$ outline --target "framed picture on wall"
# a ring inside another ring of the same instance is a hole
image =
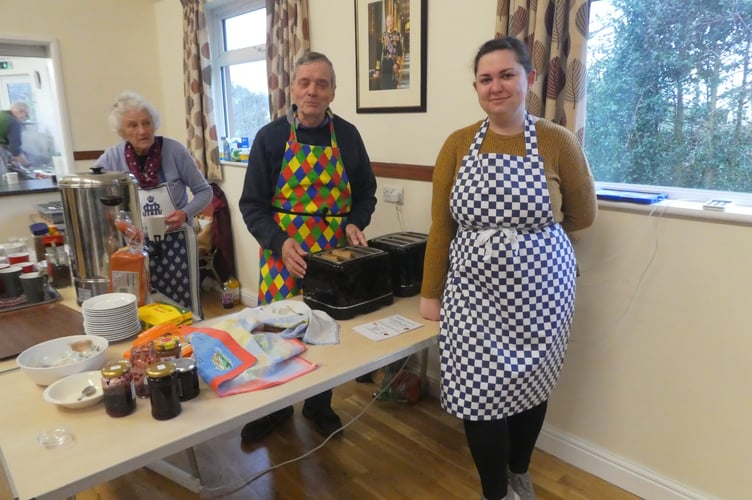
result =
[[[355,0],[356,50],[356,113],[383,113],[426,112],[426,56],[427,0]]]

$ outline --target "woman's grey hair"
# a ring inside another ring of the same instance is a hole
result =
[[[328,58],[328,57],[321,53],[312,51],[307,51],[296,61],[292,72],[291,79],[294,83],[296,76],[297,70],[299,66],[319,61],[326,62],[329,67],[331,75],[331,80],[332,88],[336,88],[336,76],[332,62]]]
[[[126,113],[133,111],[145,111],[151,118],[155,130],[159,128],[160,122],[160,116],[156,108],[137,93],[129,91],[125,91],[118,96],[112,108],[108,118],[109,124],[113,130],[122,136],[124,128],[123,120]]]

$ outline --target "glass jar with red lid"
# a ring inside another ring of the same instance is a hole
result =
[[[181,342],[178,336],[170,334],[166,334],[161,336],[153,341],[157,357],[157,361],[172,361],[180,357],[181,349]]]

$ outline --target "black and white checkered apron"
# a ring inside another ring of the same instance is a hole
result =
[[[576,264],[572,247],[563,229],[554,220],[542,160],[539,156],[534,119],[526,113],[525,130],[526,155],[522,157],[502,154],[478,154],[488,127],[488,119],[481,125],[461,166],[451,194],[450,211],[460,226],[450,248],[450,265],[443,298],[439,341],[442,388],[441,404],[446,411],[460,418],[471,420],[493,420],[516,414],[539,404],[547,399],[556,382],[564,359],[574,307]]]

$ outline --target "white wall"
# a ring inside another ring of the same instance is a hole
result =
[[[752,268],[745,261],[752,244],[752,230],[747,226],[686,219],[608,208],[602,209],[594,228],[580,235],[575,247],[583,274],[579,280],[576,316],[567,359],[559,385],[552,396],[545,431],[538,445],[646,498],[702,498],[747,499],[752,488],[752,479],[745,469],[752,463],[749,384],[752,372],[747,354],[752,350],[752,337],[747,335],[748,283],[752,282]],[[164,134],[182,137],[182,82],[179,75],[181,8],[176,0],[78,0],[59,7],[54,0],[5,0],[16,18],[23,12],[30,30],[60,38],[75,150],[102,149],[114,140],[104,122],[107,107],[117,91],[142,83],[165,115]],[[312,47],[331,56],[338,73],[338,87],[333,109],[359,127],[373,161],[430,165],[447,133],[482,117],[471,88],[471,61],[477,47],[492,34],[496,0],[477,0],[458,10],[453,2],[429,1],[428,56],[428,112],[405,114],[356,114],[355,105],[353,3],[339,0],[310,1]],[[239,274],[247,302],[256,293],[258,250],[235,208],[232,214]],[[408,230],[428,231],[431,183],[379,178],[379,183],[401,184],[405,189],[404,216]],[[372,237],[402,229],[394,205],[379,203],[367,235]],[[222,187],[234,209],[239,196],[245,169],[225,166]],[[161,71],[141,81],[135,73],[144,65],[135,63],[126,71],[121,63],[143,56]],[[79,19],[84,11],[95,11],[97,22],[80,27]],[[0,211],[5,219],[9,204],[0,197]],[[91,57],[111,53],[118,63]],[[0,32],[10,24],[3,15]],[[0,235],[9,222],[1,220]],[[101,67],[96,83],[91,76]],[[436,374],[435,358],[429,368]],[[46,7],[53,14],[41,16]]]

